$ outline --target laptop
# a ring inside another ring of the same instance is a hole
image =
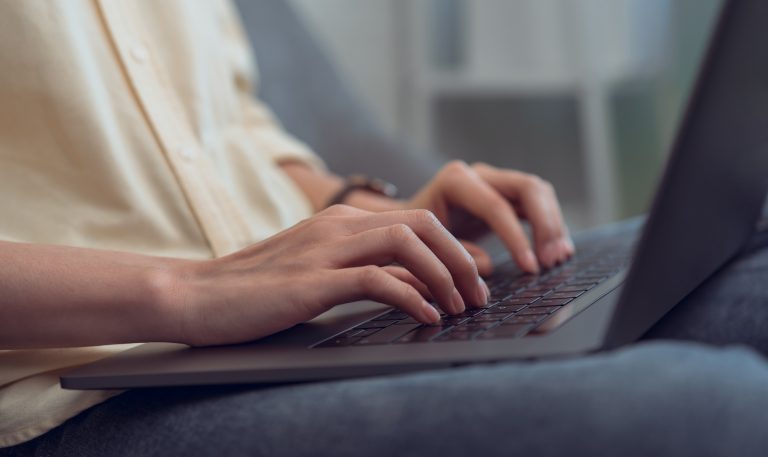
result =
[[[768,22],[768,3],[763,0],[727,0],[722,8],[650,211],[641,228],[618,230],[577,243],[577,256],[563,265],[538,276],[522,275],[509,260],[498,265],[488,282],[493,295],[490,308],[444,317],[438,326],[421,325],[401,312],[375,302],[363,301],[341,305],[313,320],[264,339],[245,344],[194,349],[180,344],[148,343],[106,359],[75,369],[61,377],[61,386],[71,389],[100,389],[235,383],[272,384],[388,374],[499,361],[571,356],[618,347],[636,340],[685,297],[739,252],[754,232],[768,186],[768,45],[762,32]]]

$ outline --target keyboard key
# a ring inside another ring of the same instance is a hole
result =
[[[471,321],[460,326],[452,328],[452,332],[465,332],[476,333],[498,324],[499,321],[493,321],[481,322],[473,323]]]
[[[562,282],[557,280],[557,279],[546,278],[539,282],[536,286],[539,287],[548,287],[552,288],[558,285],[562,284]]]
[[[395,320],[401,320],[409,316],[401,311],[393,310],[378,317],[372,320],[374,321]]]
[[[574,291],[572,292],[557,292],[548,296],[547,298],[555,299],[562,298],[576,298],[584,293],[584,291]]]
[[[356,342],[355,345],[365,345],[386,344],[391,342],[414,329],[421,327],[419,324],[410,324],[408,325],[392,325],[383,329],[378,332],[363,338]]]
[[[514,313],[519,311],[529,305],[507,305],[501,304],[503,305],[498,305],[487,309],[484,314],[499,314],[497,313],[505,314]]]
[[[569,281],[568,286],[577,287],[582,287],[584,291],[585,290],[589,290],[597,285],[597,283],[589,281],[573,281],[575,282],[570,282]]]
[[[541,306],[539,307],[533,307],[527,308],[519,312],[517,315],[528,315],[545,314],[549,314],[556,311],[562,307],[560,306]]]
[[[526,274],[517,278],[509,284],[509,288],[518,288],[527,287],[533,284],[541,278],[539,276]]]
[[[584,287],[576,285],[571,285],[560,288],[558,288],[557,291],[558,293],[565,292],[584,291],[589,290],[585,287]]]
[[[528,293],[517,295],[518,296],[544,296],[555,291],[552,287],[536,287],[538,288],[531,289],[527,289],[526,292]]]
[[[605,275],[584,274],[582,274],[584,275],[578,275],[575,280],[586,282],[587,281],[597,283],[601,282],[608,277]]]
[[[486,308],[467,308],[464,312],[451,316],[454,317],[471,317],[473,316],[484,312]]]
[[[497,313],[495,314],[484,314],[478,315],[473,318],[468,322],[472,324],[484,322],[492,322],[499,321],[503,320],[506,316],[506,314]]]
[[[403,319],[408,317],[410,316],[406,313],[402,311],[398,310],[393,310],[388,313],[391,319],[395,320],[396,319]]]
[[[533,324],[538,322],[548,316],[548,314],[537,314],[535,315],[515,315],[502,322],[506,325],[513,324]]]
[[[412,317],[407,318],[399,321],[395,321],[393,325],[397,325],[414,324],[419,324],[421,323]]]
[[[466,321],[470,319],[469,317],[448,316],[441,319],[441,321],[443,326],[447,325],[456,326],[454,325],[459,325]]]
[[[523,291],[517,293],[512,296],[516,298],[531,299],[538,299],[542,297],[542,294],[536,292],[532,292],[527,290],[523,290]]]
[[[400,344],[404,343],[419,342],[427,342],[451,328],[450,326],[423,326],[399,338],[394,342]]]
[[[524,324],[519,324],[515,325],[501,325],[488,330],[480,334],[475,338],[479,339],[490,339],[513,338],[522,336],[532,329],[534,325]]]
[[[506,299],[499,304],[504,305],[515,305],[524,304],[522,305],[533,303],[539,300],[539,297],[511,297]]]
[[[532,307],[547,306],[561,306],[566,304],[573,300],[572,298],[559,298],[555,299],[545,299],[537,302],[529,306]]]

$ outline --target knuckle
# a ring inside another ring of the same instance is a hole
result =
[[[472,270],[475,275],[477,274],[478,269],[476,261],[474,257],[468,253],[467,252],[466,259],[468,267]]]
[[[310,219],[305,222],[305,227],[313,232],[330,233],[334,231],[339,224],[332,219],[326,216],[317,216]]]
[[[437,279],[441,285],[452,288],[454,287],[454,283],[453,278],[451,274],[445,266],[441,266],[436,276],[436,280]]]
[[[504,199],[500,198],[492,198],[487,204],[490,211],[493,214],[499,215],[507,212],[510,208],[509,204]]]
[[[340,204],[335,204],[323,210],[320,214],[326,215],[330,216],[337,215],[349,214],[352,210],[351,206]]]
[[[360,267],[358,275],[358,282],[362,290],[369,292],[377,288],[381,278],[382,271],[378,266],[371,265]]]
[[[446,266],[438,262],[436,265],[437,267],[433,277],[435,281],[442,286],[449,287],[447,286],[453,287],[453,276]]]
[[[531,174],[527,174],[525,180],[525,184],[527,188],[533,191],[540,191],[546,189],[547,182],[538,176]]]
[[[429,227],[440,226],[441,224],[437,217],[432,211],[424,209],[417,209],[419,210],[414,210],[412,216],[415,223],[424,226]]]
[[[477,162],[473,162],[471,166],[471,168],[477,171],[482,171],[487,170],[491,168],[488,164],[484,162],[479,161]]]
[[[413,302],[417,301],[421,299],[421,295],[419,294],[417,290],[410,285],[404,282],[400,282],[398,285],[399,289],[399,295],[403,298],[406,303]]]
[[[446,174],[451,175],[465,175],[469,171],[469,167],[465,161],[459,160],[452,160],[445,165],[443,169]]]
[[[408,242],[412,240],[415,236],[414,232],[408,225],[404,224],[395,224],[387,228],[387,236],[392,240],[398,243]]]

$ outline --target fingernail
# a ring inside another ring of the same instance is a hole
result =
[[[523,267],[526,271],[531,273],[538,274],[540,270],[538,263],[534,254],[529,248],[523,255],[523,263],[524,263]]]
[[[455,314],[461,313],[466,309],[464,301],[457,289],[454,289],[452,294],[451,301],[452,309]]]
[[[571,251],[566,240],[562,239],[559,243],[560,249],[561,254],[560,257],[563,261],[567,260],[571,255]]]
[[[572,256],[575,252],[575,246],[572,239],[570,237],[566,237],[565,242],[567,248],[568,248],[570,256],[571,254]]]
[[[490,295],[490,291],[487,285],[483,279],[478,276],[478,285],[477,292],[478,304],[477,306],[481,307],[485,307],[488,302],[488,298]]]
[[[432,323],[438,322],[440,319],[440,315],[438,311],[430,304],[424,301],[422,305],[424,319],[429,322]]]

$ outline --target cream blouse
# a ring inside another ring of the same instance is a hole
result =
[[[283,132],[266,107],[251,96],[255,74],[250,52],[232,6],[224,0],[9,0],[0,2],[0,239],[107,249],[186,258],[207,258],[226,254],[283,229],[312,214],[308,200],[276,164],[282,160],[300,160],[318,168],[323,165],[305,146]],[[79,412],[117,393],[105,391],[69,391],[59,388],[58,377],[62,370],[108,356],[133,345],[84,348],[0,351],[0,447],[10,446],[39,436]]]

